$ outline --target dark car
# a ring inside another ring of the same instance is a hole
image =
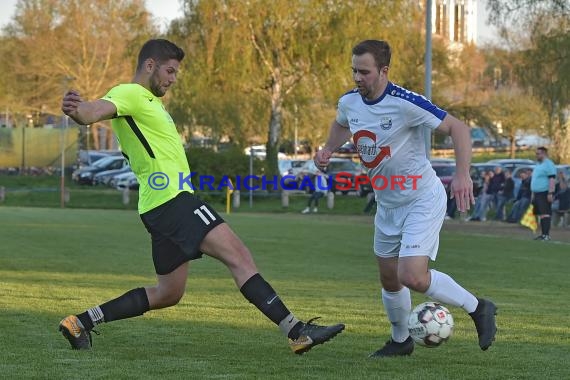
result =
[[[513,172],[517,167],[524,166],[526,167],[536,165],[536,162],[532,160],[528,159],[495,159],[488,161],[488,164],[500,165],[503,169],[507,169]]]
[[[432,166],[435,172],[437,177],[440,179],[446,190],[449,194],[449,189],[454,173],[455,175],[456,168],[455,164],[445,163],[433,163]]]
[[[455,159],[453,158],[431,158],[430,161],[431,164],[455,164]]]
[[[92,185],[95,174],[108,170],[120,169],[128,165],[128,164],[125,158],[121,156],[109,156],[100,159],[90,166],[85,167],[75,170],[72,174],[72,180],[80,184],[88,184]]]
[[[326,172],[329,176],[331,184],[331,190],[334,194],[339,187],[346,187],[349,180],[352,186],[359,196],[363,197],[373,191],[371,184],[367,181],[360,180],[357,186],[355,183],[357,177],[364,178],[368,178],[366,170],[361,165],[350,160],[349,159],[336,161],[331,159]],[[348,194],[348,191],[344,190],[340,190],[344,195]],[[336,182],[342,178],[345,178],[340,183]]]

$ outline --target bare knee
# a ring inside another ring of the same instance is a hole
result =
[[[401,284],[415,291],[425,293],[429,286],[429,277],[428,273],[417,273],[406,271],[398,270],[398,277]]]

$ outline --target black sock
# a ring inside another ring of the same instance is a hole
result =
[[[278,325],[288,317],[294,318],[290,312],[281,300],[269,283],[266,282],[259,273],[257,273],[247,280],[240,289],[240,291],[248,301],[254,305],[267,317],[274,323]],[[299,335],[299,331],[303,324],[300,322],[294,325],[287,333],[288,337],[292,339],[297,339]]]
[[[551,223],[551,218],[549,217],[544,217],[540,219],[541,228],[543,236],[544,235],[549,235],[549,232]]]
[[[94,308],[88,310],[78,315],[77,316],[88,331],[92,329],[95,324],[129,318],[142,315],[149,310],[149,303],[145,288],[137,288],[131,290],[119,297]]]
[[[83,313],[76,315],[83,325],[84,327],[87,331],[91,331],[93,329],[94,325],[90,317],[89,316],[87,311],[83,312]]]

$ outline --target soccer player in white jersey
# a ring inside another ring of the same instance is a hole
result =
[[[324,148],[316,153],[314,160],[318,167],[326,167],[333,152],[341,146],[352,136],[362,162],[368,169],[378,205],[375,221],[374,250],[379,266],[383,303],[392,326],[391,337],[383,347],[369,356],[382,357],[410,355],[415,345],[408,332],[407,322],[411,309],[410,289],[422,293],[439,302],[462,308],[472,317],[478,334],[480,348],[485,351],[491,346],[496,334],[495,316],[497,308],[491,301],[475,297],[446,274],[428,267],[428,261],[436,258],[439,242],[439,233],[446,213],[446,191],[431,166],[426,154],[424,134],[429,129],[449,134],[454,142],[456,161],[456,171],[451,184],[451,192],[460,211],[467,211],[474,202],[470,174],[471,144],[469,127],[422,96],[391,83],[388,78],[391,50],[385,41],[365,40],[352,49],[352,64],[353,78],[357,87],[339,98],[336,120],[332,123],[327,143]]]

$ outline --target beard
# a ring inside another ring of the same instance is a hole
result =
[[[357,89],[360,95],[366,99],[368,99],[368,97],[370,94],[370,90],[364,87],[357,87]]]
[[[150,91],[157,97],[163,97],[166,92],[167,91],[160,86],[160,81],[158,77],[158,70],[155,68],[150,78]]]

